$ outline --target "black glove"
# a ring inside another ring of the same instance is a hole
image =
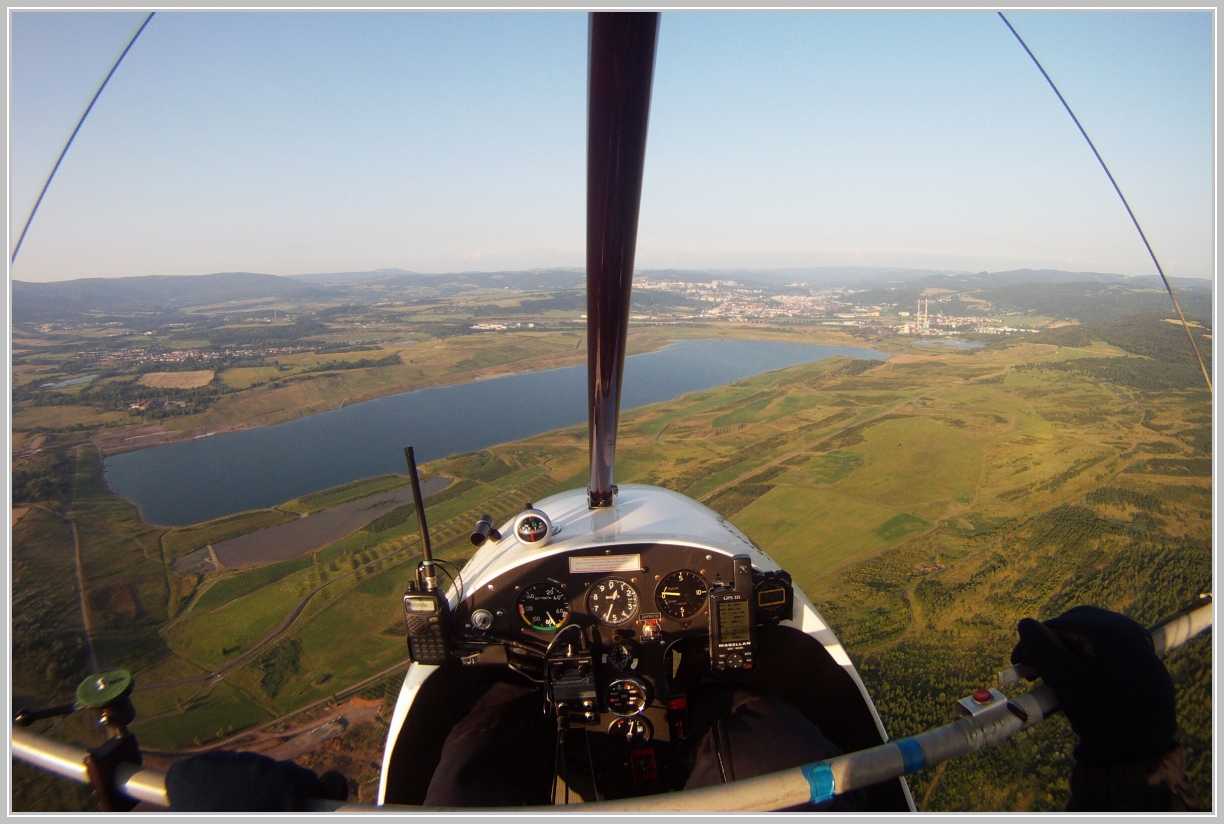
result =
[[[254,753],[227,751],[211,751],[174,763],[166,774],[166,787],[172,811],[211,812],[277,812],[300,811],[308,798],[327,798],[340,801],[347,800],[348,783],[342,774],[330,770],[321,777],[314,772],[289,761],[280,761]]]
[[[1144,627],[1123,615],[1091,606],[1078,606],[1045,623],[1025,618],[1018,625],[1020,640],[1010,656],[1013,663],[1032,665],[1056,693],[1059,704],[1080,740],[1073,755],[1083,764],[1110,764],[1156,756],[1168,748],[1177,727],[1174,685],[1164,665],[1155,654],[1150,635]]]

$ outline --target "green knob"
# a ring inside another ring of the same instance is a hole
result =
[[[97,709],[104,708],[127,693],[133,685],[132,675],[127,671],[122,669],[109,669],[88,676],[78,687],[76,691],[77,702],[81,707]]]

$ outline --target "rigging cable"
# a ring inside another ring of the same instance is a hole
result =
[[[436,563],[448,565],[456,572],[453,576],[448,570],[446,573],[451,580],[452,585],[456,588],[458,601],[462,601],[464,597],[464,586],[460,568],[452,562],[437,558]]]
[[[100,85],[67,141],[43,187],[24,225],[10,258],[10,264],[14,263],[19,250],[30,225],[52,180],[81,127],[109,81],[130,50],[153,17],[156,12],[150,12],[131,39]]]
[[[997,13],[1041,72],[1088,144],[1122,202],[1145,246],[1173,303],[1188,337],[1206,381],[1209,393],[1213,393],[1211,380],[1200,352],[1172,288],[1130,206],[1101,156],[1078,119],[1054,83],[1037,58],[1002,12]]]

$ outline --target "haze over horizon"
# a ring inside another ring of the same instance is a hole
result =
[[[24,281],[245,271],[285,275],[401,269],[422,274],[583,266],[586,15],[579,13],[159,13],[112,79],[56,176],[10,275]],[[1065,111],[994,13],[667,13],[662,16],[637,257],[638,269],[763,269],[859,266],[981,272],[1026,268],[1145,275],[1155,272],[1120,202]],[[1126,193],[1168,276],[1210,278],[1214,270],[1212,18],[1210,12],[1009,13],[1079,116]],[[12,13],[10,249],[61,147],[95,88],[143,17],[130,12]]]
[[[804,273],[836,274],[844,279],[859,273],[866,278],[883,273],[909,276],[906,280],[933,275],[951,275],[956,276],[1013,274],[1019,272],[1098,275],[1106,277],[1157,278],[1156,274],[1124,275],[1114,272],[1070,272],[1063,270],[1020,266],[1010,270],[978,271],[900,267],[851,266],[804,266],[767,268],[755,267],[649,267],[635,266],[635,275],[666,272],[671,273],[713,274],[724,273],[733,278],[736,274],[775,275],[794,273],[797,279]],[[583,266],[556,266],[552,267],[526,267],[518,269],[474,268],[460,268],[444,271],[426,272],[394,267],[384,267],[369,270],[345,269],[332,272],[293,272],[273,276],[322,282],[324,278],[331,276],[347,280],[372,280],[380,277],[419,276],[427,278],[444,275],[522,274],[537,271],[583,271]],[[263,277],[274,273],[245,270],[224,272],[186,272],[169,277],[210,277],[222,275],[248,275]],[[97,276],[47,281],[31,281],[13,276],[12,281],[34,284],[67,283],[76,280],[97,280]],[[102,278],[107,281],[136,277],[168,277],[157,273],[142,275],[119,275]],[[1213,282],[1213,277],[1169,276],[1172,281],[1186,279]]]

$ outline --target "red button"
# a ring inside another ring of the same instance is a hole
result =
[[[973,700],[977,703],[987,703],[992,700],[993,696],[990,690],[986,688],[982,688],[975,691],[973,695]]]
[[[685,709],[687,704],[686,697],[682,696],[673,699],[669,699],[667,703],[668,708],[672,710],[680,710]]]

